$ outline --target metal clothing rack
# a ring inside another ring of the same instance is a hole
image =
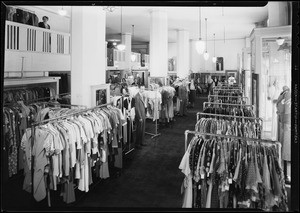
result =
[[[252,107],[253,110],[254,106],[255,105],[241,104],[236,104],[222,103],[208,102],[204,102],[203,105],[203,109],[205,109],[205,105],[207,104],[212,105],[220,105],[233,106],[248,107]]]
[[[243,90],[240,88],[227,88],[229,89],[223,88],[214,88],[214,90]]]
[[[185,133],[185,151],[187,150],[188,138],[188,134],[192,134],[200,136],[204,136],[205,135],[218,137],[223,138],[230,138],[242,140],[254,141],[257,142],[269,144],[273,144],[277,145],[278,148],[279,146],[279,153],[281,153],[280,150],[281,150],[281,146],[280,142],[276,141],[269,140],[263,139],[250,138],[246,137],[242,137],[230,135],[215,134],[211,133],[202,133],[195,131],[186,130]]]
[[[248,100],[248,97],[240,96],[230,96],[216,95],[208,95],[208,99],[212,98],[210,97],[224,98],[236,98],[239,99],[237,98],[246,99]]]
[[[32,123],[31,126],[31,153],[33,152],[33,148],[35,139],[35,127],[46,123],[51,123],[61,119],[68,118],[68,117],[80,114],[96,109],[101,108],[112,104],[110,103],[106,103],[108,104],[99,105],[91,108],[85,109],[75,112],[64,115],[49,119],[44,120],[37,122]],[[32,154],[31,159],[31,176],[32,186],[31,184],[32,195],[33,197],[34,189],[34,157]],[[47,189],[47,194],[48,206],[51,207],[50,192],[48,188]]]
[[[128,142],[128,151],[125,152],[125,156],[126,155],[130,153],[135,150],[135,148],[131,148],[131,141],[128,140],[127,144]],[[126,97],[129,95],[121,95],[121,107],[122,113],[124,113],[125,116],[124,109],[124,97]],[[126,118],[126,123],[127,121],[127,116]],[[124,148],[123,152],[125,150]],[[129,129],[129,124],[128,127]],[[123,132],[123,127],[122,130]]]
[[[197,116],[197,121],[199,120],[201,115],[206,115],[214,117],[222,117],[237,118],[246,119],[257,120],[261,121],[262,125],[263,123],[263,119],[259,117],[249,117],[241,116],[229,115],[219,114],[205,113],[199,112],[195,115]]]
[[[157,118],[155,121],[155,133],[146,132],[145,130],[145,134],[151,135],[152,136],[151,139],[152,139],[162,134],[157,132],[158,128],[158,127]],[[159,88],[156,88],[152,90],[153,89],[145,88],[145,90],[150,91],[152,91],[159,92]],[[147,119],[154,119],[151,117],[146,117],[145,121]],[[157,93],[155,93],[156,98],[157,97]]]
[[[158,129],[157,118],[155,121],[155,133],[150,133],[145,131],[145,135],[146,134],[153,136],[151,137],[152,139],[162,134],[157,132],[159,131],[157,131]],[[146,117],[147,120],[147,118],[150,119],[154,119],[150,117]]]

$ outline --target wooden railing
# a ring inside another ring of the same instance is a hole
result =
[[[5,37],[5,46],[6,50],[21,51],[38,52],[42,53],[63,54],[70,54],[70,34],[46,29],[28,25],[9,21],[6,21],[5,30],[6,28]]]

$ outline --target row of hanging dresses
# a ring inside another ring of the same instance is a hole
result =
[[[195,126],[195,131],[202,133],[220,134],[225,135],[229,135],[241,137],[255,138],[259,139],[261,138],[262,130],[262,124],[261,122],[253,121],[247,120],[249,121],[238,121],[225,119],[207,118],[202,118],[197,121],[197,122]]]
[[[205,139],[202,137],[195,136],[191,141],[180,163],[179,168],[185,176],[181,189],[184,194],[183,203],[182,207],[189,208],[233,208],[258,209],[268,211],[288,211],[287,202],[287,194],[285,188],[284,175],[281,166],[281,157],[278,151],[281,147],[280,144],[262,144],[249,141],[243,141],[231,139]]]
[[[35,122],[38,115],[44,108],[46,104],[35,103],[28,105],[26,105],[21,101],[14,102],[16,103],[6,104],[3,108],[3,125],[4,141],[5,141],[2,145],[3,154],[2,159],[3,177],[4,181],[8,180],[11,177],[16,174],[24,168],[23,160],[23,153],[20,149],[21,140],[26,128],[29,128],[33,122]]]
[[[114,159],[116,164],[118,151],[118,147],[121,136],[121,128],[123,120],[120,109],[109,107],[94,110],[75,116],[38,126],[35,128],[33,148],[31,150],[31,139],[32,135],[30,127],[26,130],[22,138],[21,147],[26,157],[24,161],[25,166],[24,173],[25,177],[23,187],[25,191],[31,192],[31,155],[34,155],[34,169],[33,184],[34,190],[33,194],[36,201],[40,201],[45,198],[47,189],[52,190],[58,190],[58,184],[60,184],[62,199],[67,203],[75,202],[74,189],[74,185],[77,185],[79,190],[85,192],[89,192],[89,186],[93,183],[92,174],[94,170],[96,176],[104,179],[109,177],[109,170],[108,163]],[[55,109],[48,117],[62,115],[68,109]],[[117,162],[121,167],[123,162]]]
[[[135,119],[135,99],[129,96],[130,97],[124,97],[124,104],[123,102],[124,108],[124,115],[127,121],[127,139],[124,140],[128,141],[126,142],[133,143],[133,123]]]
[[[6,20],[20,23],[29,25],[38,27],[38,24],[39,20],[36,14],[30,12],[19,8],[17,8],[10,6],[6,6]]]
[[[162,105],[161,107],[162,101],[162,94],[157,90],[152,91],[146,90],[148,91],[144,91],[143,94],[142,94],[146,110],[146,117],[149,118],[153,119],[153,121],[158,120],[160,117],[160,113],[162,109]]]
[[[214,90],[214,95],[227,96],[235,96],[242,97],[243,95],[242,90],[230,90],[224,89],[226,90]]]
[[[32,87],[34,88],[15,89],[7,90],[3,91],[3,98],[4,104],[10,103],[14,103],[17,101],[22,101],[27,102],[38,99],[42,98],[46,98],[43,100],[48,101],[50,100],[50,97],[54,97],[56,94],[54,88],[50,87]]]
[[[170,86],[163,86],[160,90],[162,97],[162,109],[160,114],[160,118],[162,121],[166,120],[168,122],[172,120],[173,120],[174,116],[174,108],[173,99],[175,95],[175,88],[174,88]]]
[[[215,95],[217,96],[210,96],[208,100],[208,102],[217,102],[221,103],[238,104],[245,104],[245,103],[244,99],[239,96],[233,97],[227,97],[221,96]]]
[[[217,114],[230,115],[238,116],[251,117],[255,117],[255,113],[253,109],[251,107],[243,106],[233,106],[221,105],[220,103],[219,107],[217,104],[214,104],[210,106],[206,106],[203,111],[205,113]]]

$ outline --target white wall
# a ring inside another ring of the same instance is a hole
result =
[[[224,70],[236,70],[238,66],[238,54],[242,54],[242,48],[246,47],[245,46],[245,39],[229,39],[231,40],[226,40],[224,44],[224,40],[216,40],[215,43],[215,56],[218,57],[223,57],[224,63]],[[190,69],[194,72],[214,72],[216,69],[215,65],[212,61],[212,58],[214,54],[214,42],[212,41],[208,41],[207,44],[207,52],[208,52],[210,56],[208,60],[206,61],[204,60],[203,55],[200,55],[196,52],[195,48],[194,41],[190,41]]]
[[[45,9],[40,8],[36,6],[18,6],[18,7],[27,9],[31,11],[34,11],[37,16],[39,20],[39,22],[42,22],[42,17],[44,16],[48,16],[49,19],[48,24],[50,25],[51,29],[51,30],[63,32],[68,33],[70,33],[70,18],[65,16],[61,16],[57,13],[51,11],[51,12]]]

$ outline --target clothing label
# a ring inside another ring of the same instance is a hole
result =
[[[207,173],[207,177],[209,177],[209,173]]]
[[[231,184],[232,184],[232,179],[230,179],[232,178],[228,179],[228,183]]]
[[[256,201],[256,197],[254,196],[253,195],[251,199],[253,199],[251,200],[255,202]]]
[[[274,200],[277,202],[278,202],[278,196],[275,196]]]
[[[201,185],[198,185],[198,189],[200,190],[201,189]]]
[[[204,174],[201,174],[201,179],[204,179]]]
[[[225,191],[229,191],[229,185],[226,185],[225,187]]]

